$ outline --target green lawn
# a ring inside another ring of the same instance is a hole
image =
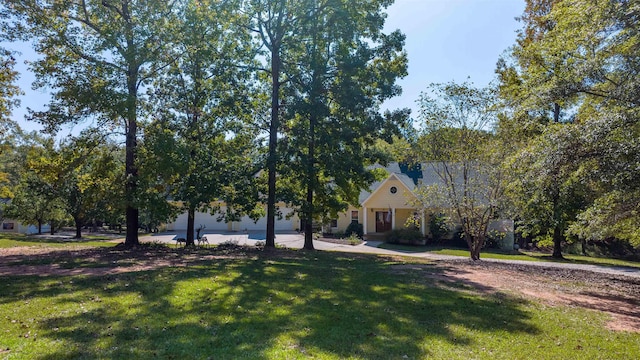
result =
[[[565,260],[559,260],[552,258],[550,254],[536,252],[520,251],[512,253],[508,253],[497,250],[487,249],[482,251],[480,257],[490,259],[526,260],[527,261],[545,261],[571,263],[600,265],[607,266],[618,266],[640,268],[640,263],[638,262],[606,258],[598,258],[585,256],[564,254]],[[460,256],[469,257],[469,252],[467,249],[455,248],[448,248],[440,246],[415,246],[392,244],[383,243],[379,247],[381,248],[401,251],[409,253],[421,253],[428,252],[436,254]]]
[[[7,233],[3,234],[0,234],[0,248],[5,248],[25,246],[57,247],[72,247],[76,246],[107,247],[114,246],[117,244],[109,241],[113,239],[105,236],[88,235],[83,237],[83,239],[66,239],[62,240],[58,239],[53,239],[41,238],[37,236],[27,236],[20,234],[14,234]]]
[[[428,265],[420,270],[398,269],[398,263],[373,256],[277,250],[275,254],[253,253],[240,259],[224,258],[186,268],[171,268],[103,277],[4,277],[0,283],[0,356],[9,359],[289,359],[424,359],[582,359],[586,358],[619,359],[640,358],[640,334],[608,331],[604,326],[608,316],[579,308],[551,307],[513,297],[507,294],[483,295],[464,287],[443,288],[423,275],[439,270]]]

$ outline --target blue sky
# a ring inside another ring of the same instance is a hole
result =
[[[406,36],[406,48],[409,60],[409,75],[399,82],[403,89],[403,95],[385,103],[385,107],[392,108],[408,107],[413,109],[413,115],[416,116],[416,101],[419,95],[431,83],[454,81],[463,82],[468,78],[478,86],[486,86],[494,77],[495,64],[500,55],[515,42],[516,31],[521,25],[514,19],[524,11],[524,0],[397,0],[388,10],[386,31],[400,29]],[[30,90],[33,77],[27,73],[25,65],[20,65],[18,69],[22,74],[19,85],[26,93],[22,98],[22,106],[14,111],[14,119],[26,130],[35,130],[40,128],[37,124],[25,121],[26,106],[38,110],[49,100],[46,92]],[[34,55],[29,49],[15,49],[23,52],[23,59]]]

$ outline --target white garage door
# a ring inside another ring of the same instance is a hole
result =
[[[204,213],[196,212],[195,217],[194,226],[196,229],[202,225],[205,226],[205,232],[218,231],[228,231],[229,228],[227,223],[223,221],[217,222],[218,214],[212,215],[208,213]],[[186,212],[179,215],[174,223],[174,227],[175,231],[186,231],[187,227],[188,220],[188,216]],[[226,211],[223,207],[220,211]]]
[[[266,216],[261,218],[256,222],[247,216],[243,216],[239,224],[234,224],[234,229],[240,231],[266,231],[267,221]],[[291,213],[293,210],[286,208],[281,208],[280,210],[282,213],[282,219],[275,218],[275,231],[293,231],[300,226],[295,223],[298,221],[296,215],[290,219],[286,219],[286,215]]]

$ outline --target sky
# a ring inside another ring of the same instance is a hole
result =
[[[412,109],[412,117],[417,115],[416,101],[422,91],[425,91],[430,83],[463,82],[467,79],[480,87],[488,85],[494,78],[495,65],[500,55],[515,43],[516,31],[521,25],[514,19],[522,14],[525,5],[524,0],[398,0],[387,10],[388,15],[385,31],[388,32],[399,29],[406,35],[406,49],[409,61],[408,76],[398,82],[403,87],[403,94],[386,102],[383,107],[391,109],[408,107]],[[48,92],[40,90],[31,90],[32,74],[28,73],[24,64],[20,64],[16,69],[22,73],[18,84],[26,94],[21,97],[21,107],[14,110],[13,117],[24,130],[40,130],[39,124],[24,120],[27,106],[39,111],[48,100]],[[8,47],[20,51],[23,55],[19,58],[20,62],[34,56],[34,52],[27,48]],[[64,130],[70,133],[77,132],[77,128]]]

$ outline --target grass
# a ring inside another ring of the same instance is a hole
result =
[[[566,307],[549,307],[503,294],[483,295],[463,287],[445,288],[423,276],[439,270],[429,266],[414,270],[401,270],[400,263],[373,256],[310,252],[278,251],[273,254],[260,253],[241,258],[220,259],[188,268],[170,268],[102,277],[4,277],[0,288],[0,358],[15,359],[206,359],[307,359],[417,359],[424,358],[447,359],[523,359],[640,358],[640,334],[613,332],[604,328],[607,317],[601,313]]]
[[[577,255],[564,254],[564,260],[555,259],[549,254],[537,252],[520,251],[516,252],[508,252],[492,249],[486,249],[481,252],[481,258],[492,259],[500,259],[526,261],[540,261],[570,263],[609,266],[616,266],[636,268],[640,268],[640,263],[638,262],[617,259],[605,258],[599,258]],[[383,243],[378,247],[382,248],[410,253],[431,253],[436,254],[469,257],[469,250],[460,248],[451,248],[440,246],[413,246]]]
[[[5,233],[0,235],[0,248],[5,248],[25,246],[34,247],[60,247],[58,248],[68,247],[86,246],[93,247],[106,247],[115,246],[117,243],[110,242],[113,238],[102,236],[94,236],[96,235],[85,236],[81,239],[53,239],[44,237],[32,236],[28,236],[20,234]]]

